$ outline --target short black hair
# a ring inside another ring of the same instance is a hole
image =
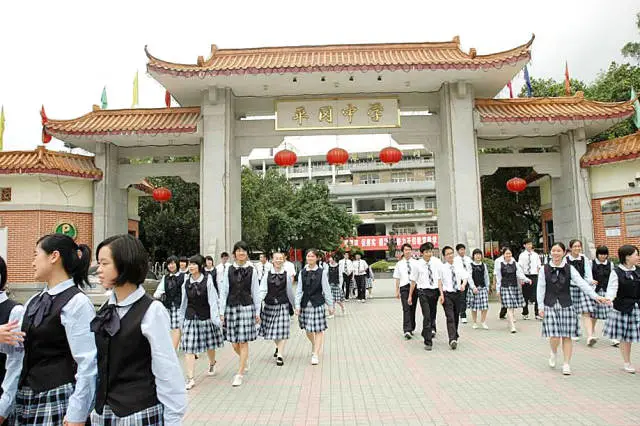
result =
[[[401,248],[402,252],[407,247],[412,250],[413,250],[411,244],[407,243],[404,243]]]
[[[507,246],[502,249],[501,253],[504,257],[504,254],[508,251],[512,253],[513,256],[513,250],[509,247]]]
[[[457,252],[461,249],[465,249],[466,251],[466,246],[464,244],[460,243],[455,246],[455,251]]]
[[[185,256],[181,256],[179,259],[179,263],[183,263],[188,264],[189,261],[187,257]]]
[[[560,247],[563,251],[564,252],[566,252],[566,248],[564,244],[560,241],[557,241],[553,243],[551,247],[552,249],[555,245],[556,246]]]
[[[212,262],[214,262],[214,260],[212,256],[208,255],[206,256],[205,257],[205,261],[210,260]]]
[[[191,256],[188,260],[189,263],[193,263],[197,265],[199,269],[200,272],[203,272],[205,264],[205,259],[202,255],[198,254]]]
[[[476,254],[481,254],[479,255],[483,256],[483,252],[479,248],[475,248],[477,249],[474,249],[472,253],[472,257],[475,257]]]
[[[320,255],[319,250],[318,250],[314,248],[311,248],[306,251],[305,257],[306,259],[306,255],[310,254],[308,253],[312,253],[319,259],[320,259]],[[357,252],[356,254],[358,254]]]
[[[242,241],[239,241],[234,244],[232,252],[235,256],[236,251],[241,250],[248,252],[249,250],[249,248],[246,242]]]
[[[177,267],[179,263],[179,260],[177,256],[173,255],[172,255],[167,258],[166,263],[167,265],[173,262],[174,263],[175,263]]]
[[[633,245],[624,245],[619,248],[618,253],[618,257],[620,261],[621,264],[626,264],[626,261],[627,257],[632,255],[633,253],[638,251],[637,247]]]
[[[224,257],[229,257],[229,253],[225,251],[226,252],[222,252],[220,256],[221,258]]]
[[[451,250],[453,253],[454,249],[450,246],[447,246],[443,247],[442,251],[442,255],[445,256],[447,250]]]
[[[533,244],[533,240],[530,238],[528,238],[524,240],[523,243],[525,245],[530,243]]]
[[[121,286],[128,282],[140,286],[145,280],[149,269],[148,260],[148,254],[141,241],[129,234],[122,234],[107,238],[98,245],[96,253],[98,259],[101,248],[109,247],[111,252],[111,257],[118,272],[118,276],[115,281],[115,286]]]
[[[596,255],[609,255],[609,250],[607,246],[602,245],[596,248]]]
[[[434,246],[433,243],[429,242],[426,242],[422,244],[419,249],[420,251],[420,253],[425,253],[423,252],[428,251],[433,250]]]
[[[581,240],[577,239],[571,239],[569,243],[569,248],[572,248],[575,243],[580,243],[581,249],[583,246]]]
[[[0,291],[4,291],[7,281],[7,266],[5,261],[1,255],[0,258]]]

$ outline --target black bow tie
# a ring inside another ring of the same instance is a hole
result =
[[[107,307],[100,311],[91,322],[90,327],[91,331],[97,334],[107,334],[112,337],[117,334],[120,328],[120,317],[116,311],[117,305],[115,304],[108,304]]]
[[[195,288],[195,292],[198,297],[201,296],[201,289],[198,282],[194,281],[193,282],[190,278],[188,285],[188,289],[191,290]]]
[[[48,292],[44,292],[35,300],[29,305],[27,315],[31,319],[31,323],[34,327],[38,327],[41,324],[43,320],[50,312],[53,298]]]

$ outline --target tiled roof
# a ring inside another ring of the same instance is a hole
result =
[[[45,125],[46,131],[53,136],[60,135],[111,135],[134,134],[183,133],[195,133],[200,119],[200,107],[175,107],[173,108],[139,109],[105,110],[97,109],[76,119],[66,120],[48,120]]]
[[[137,189],[150,195],[153,193],[154,189],[156,189],[154,185],[151,184],[148,180],[144,179],[139,183],[131,185]]]
[[[243,49],[218,49],[216,45],[211,45],[211,56],[205,60],[202,56],[198,57],[196,64],[178,64],[161,60],[151,55],[145,46],[145,51],[149,60],[147,67],[148,71],[185,77],[242,74],[299,73],[338,71],[352,71],[415,70],[464,69],[469,70],[499,68],[505,65],[531,59],[530,48],[534,38],[525,44],[510,50],[486,55],[478,55],[473,47],[467,54],[461,50],[458,36],[448,42],[344,45],[275,47]]]
[[[102,179],[103,172],[95,166],[93,157],[48,150],[43,146],[39,146],[38,148],[32,151],[6,151],[0,152],[0,174],[45,174],[77,177],[98,180]]]
[[[581,166],[586,167],[640,158],[640,130],[639,132],[614,139],[598,142],[590,143],[587,148],[587,152],[581,157]]]
[[[475,99],[475,107],[480,115],[481,121],[486,122],[543,122],[589,120],[597,120],[617,118],[626,118],[634,114],[633,101],[619,102],[600,102],[585,99],[583,92],[578,92],[573,97],[524,98],[504,99]]]

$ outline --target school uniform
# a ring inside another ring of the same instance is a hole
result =
[[[498,270],[499,267],[504,258],[504,256],[502,255],[495,259],[494,264],[493,276],[495,281],[497,276]],[[499,318],[501,319],[505,319],[507,311],[507,310],[508,309],[503,306],[501,306],[501,308],[499,312]]]
[[[69,279],[32,297],[25,305],[25,313],[22,319],[22,331],[26,332],[22,365],[14,379],[17,383],[14,414],[16,425],[61,425],[65,417],[70,422],[85,422],[89,417],[96,391],[97,362],[96,358],[97,354],[94,336],[90,329],[90,323],[95,316],[95,309],[88,297]],[[16,386],[14,382],[9,387]]]
[[[90,414],[92,425],[181,425],[187,406],[186,395],[179,361],[172,344],[170,335],[167,331],[169,326],[169,316],[163,305],[146,295],[141,285],[123,301],[117,301],[114,293],[99,311],[91,324],[98,350],[98,386],[94,411]]]
[[[447,321],[447,327],[449,342],[456,341],[459,339],[458,329],[460,316],[460,300],[462,292],[461,289],[463,281],[469,278],[466,270],[455,265],[446,262],[441,265],[439,272],[439,276],[441,281],[444,294],[444,308]],[[473,283],[469,282],[470,286]]]
[[[348,300],[351,289],[352,284],[351,283],[353,279],[353,263],[350,259],[346,259],[342,258],[338,263],[340,272],[342,276],[343,290],[345,295],[345,299]]]
[[[413,305],[420,303],[423,319],[422,330],[421,334],[424,340],[425,346],[432,346],[433,331],[436,325],[431,323],[435,318],[435,312],[437,309],[437,303],[440,295],[439,284],[439,279],[440,267],[430,261],[435,257],[431,257],[428,263],[423,259],[416,260],[415,267],[411,270],[410,280],[416,284],[416,298],[411,300]]]
[[[215,267],[216,272],[215,277],[216,277],[214,282],[215,286],[219,293],[219,289],[226,274],[231,263],[227,262],[225,263],[220,263]]]
[[[325,308],[325,304],[329,306],[330,310],[334,308],[334,303],[328,279],[328,271],[317,266],[312,269],[306,264],[298,276],[298,283],[295,300],[296,309],[300,309],[299,320],[300,328],[311,333],[324,331],[327,327]]]
[[[592,313],[595,309],[595,302],[588,297],[581,289],[573,285],[571,288],[571,294],[573,305],[578,315],[585,313]],[[573,258],[570,254],[566,256],[568,263],[572,265],[578,272],[583,279],[591,286],[593,280],[591,268],[591,262],[581,253],[578,258]]]
[[[488,310],[488,297],[490,281],[489,280],[489,275],[487,266],[483,262],[477,263],[474,261],[471,266],[471,277],[474,284],[478,291],[473,297],[470,309],[473,311],[477,311]]]
[[[260,294],[259,299],[264,302],[261,312],[261,321],[259,333],[264,339],[271,340],[281,340],[288,339],[290,335],[291,322],[290,317],[293,313],[294,298],[291,278],[283,268],[277,271],[274,267],[264,275],[260,284]]]
[[[362,259],[353,261],[354,278],[356,283],[357,289],[357,300],[365,300],[366,286],[366,280],[368,272],[369,267],[366,261]]]
[[[598,296],[606,297],[606,294],[610,277],[612,270],[612,264],[608,259],[602,264],[597,258],[592,261],[592,271],[593,279],[598,282],[595,289]],[[606,320],[612,308],[610,305],[596,303],[593,311],[591,314],[591,318],[597,319]]]
[[[542,336],[547,337],[578,337],[580,333],[579,326],[579,320],[574,306],[570,288],[575,285],[589,297],[595,299],[597,295],[592,287],[584,280],[576,269],[563,259],[559,266],[552,263],[544,265],[538,279],[537,297],[539,305],[544,307],[544,314],[542,326]]]
[[[541,263],[540,256],[534,251],[525,250],[518,256],[518,263],[522,269],[526,277],[531,280],[530,284],[525,283],[522,287],[522,291],[524,300],[524,305],[522,313],[523,316],[529,316],[529,303],[534,303],[535,315],[537,315],[539,310],[539,306],[537,302],[537,284],[539,271],[541,267]]]
[[[262,262],[258,262],[255,266],[255,268],[258,274],[258,279],[260,283],[261,283],[264,276],[272,269],[273,265],[269,262],[268,261],[263,264]]]
[[[179,315],[179,320],[182,325],[181,346],[182,351],[189,354],[198,354],[210,350],[215,350],[224,346],[224,341],[218,307],[218,296],[213,281],[214,277],[206,272],[202,272],[196,280],[191,274],[185,276],[182,288],[182,298]]]
[[[465,291],[461,293],[460,300],[461,305],[460,308],[460,316],[465,319],[467,318],[466,314],[466,310],[471,307],[474,295],[469,286]],[[471,269],[472,259],[466,255],[463,257],[456,255],[454,258],[454,263],[458,267],[463,268],[467,272],[468,276],[471,276]]]
[[[417,267],[417,261],[411,257],[408,261],[404,257],[397,262],[393,274],[393,278],[399,281],[399,289],[403,312],[403,333],[412,333],[416,327],[416,321],[415,317],[416,311],[416,304],[408,305],[408,299],[410,291],[410,276],[413,269]],[[411,294],[412,300],[416,300],[415,294],[416,292],[414,288],[414,292]]]
[[[23,359],[23,347],[21,344],[17,346],[6,344],[0,344],[0,382],[2,386],[0,389],[0,416],[6,419],[4,424],[13,424],[13,402],[15,399],[18,383],[17,378],[19,376]],[[8,298],[6,292],[0,290],[0,325],[4,325],[10,322],[22,319],[24,311],[24,307],[16,302]]]
[[[496,291],[500,294],[502,306],[507,309],[512,308],[524,307],[524,299],[522,293],[521,287],[518,280],[526,281],[527,279],[518,263],[512,258],[508,264],[504,259],[500,264],[496,276]]]
[[[339,263],[334,265],[329,264],[327,268],[328,270],[328,278],[331,289],[332,297],[335,303],[343,302],[345,300],[345,296],[342,288],[343,280],[343,276],[340,272],[339,267]]]
[[[613,300],[613,307],[608,316],[604,331],[605,336],[611,339],[625,342],[640,343],[640,269],[636,265],[630,270],[623,265],[619,265],[614,268],[610,276],[607,288],[606,297]]]
[[[220,311],[224,313],[224,323],[225,340],[234,343],[246,343],[257,339],[257,331],[256,316],[260,311],[260,300],[258,275],[256,270],[248,260],[243,266],[235,262],[230,266],[224,278],[220,293]]]
[[[179,313],[182,300],[182,287],[184,283],[184,274],[178,273],[176,274],[170,273],[163,276],[153,296],[156,299],[161,300],[169,315],[170,321],[170,329],[180,329],[180,313]]]
[[[375,280],[375,275],[370,265],[368,268],[367,274],[366,285],[366,289],[372,289],[373,285],[373,281]]]

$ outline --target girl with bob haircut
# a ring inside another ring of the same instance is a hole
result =
[[[318,365],[324,342],[324,332],[327,328],[327,323],[325,313],[325,304],[329,305],[329,314],[334,315],[334,303],[328,277],[328,270],[319,267],[317,263],[319,258],[318,252],[314,249],[309,249],[306,255],[306,264],[299,274],[298,283],[295,300],[296,313],[299,317],[299,322],[300,328],[305,330],[308,338],[312,346],[311,365]]]
[[[571,374],[570,362],[572,355],[572,338],[577,336],[579,331],[579,322],[571,295],[571,286],[576,286],[589,297],[600,303],[610,303],[606,298],[599,296],[591,286],[569,262],[565,255],[566,250],[564,244],[556,241],[551,248],[551,257],[548,264],[545,264],[538,278],[537,297],[539,306],[543,307],[538,314],[543,317],[542,330],[543,336],[550,338],[551,353],[548,361],[551,368],[555,368],[558,347],[561,341],[564,358],[562,372],[565,376]]]
[[[596,250],[596,257],[592,262],[592,270],[593,280],[597,283],[595,289],[597,294],[601,296],[606,297],[609,279],[612,271],[612,263],[609,259],[609,251],[607,246],[599,246]],[[591,314],[591,326],[594,331],[598,320],[606,320],[611,309],[611,306],[602,304],[596,304],[594,310]],[[593,336],[591,341],[594,345],[597,341],[597,337]]]
[[[486,265],[482,260],[483,258],[483,254],[481,250],[476,248],[472,251],[471,277],[477,289],[477,293],[473,297],[470,307],[473,321],[473,329],[479,328],[478,323],[478,311],[481,311],[481,325],[484,330],[489,328],[486,322],[489,307],[488,300],[489,289],[490,285],[488,269]]]
[[[257,326],[260,322],[260,305],[261,305],[258,274],[248,258],[248,246],[244,241],[235,242],[233,249],[234,263],[230,265],[223,279],[220,291],[220,318],[225,328],[225,336],[227,341],[231,342],[234,350],[239,357],[239,367],[232,383],[234,387],[241,386],[245,372],[248,370],[249,342],[257,339]]]
[[[631,364],[631,344],[640,342],[640,270],[638,266],[640,259],[637,246],[629,245],[624,245],[619,248],[618,253],[620,264],[616,266],[610,276],[607,289],[607,298],[613,300],[613,307],[608,316],[604,332],[607,337],[620,341],[619,347],[624,363],[623,368],[625,372],[635,374],[635,369]]]
[[[587,346],[593,346],[597,340],[593,337],[594,331],[594,325],[591,320],[591,315],[595,310],[595,303],[579,287],[571,286],[571,295],[573,306],[579,319],[582,318],[582,322],[587,334]],[[576,269],[580,275],[591,287],[595,287],[591,269],[591,263],[582,252],[582,244],[580,240],[574,239],[569,242],[569,248],[570,252],[566,256],[568,263]],[[578,340],[580,335],[580,331],[578,331],[578,335],[573,339]]]
[[[168,257],[166,262],[168,271],[161,279],[155,292],[153,297],[162,301],[169,315],[171,335],[174,349],[178,348],[180,341],[181,334],[180,325],[180,308],[182,301],[182,288],[184,281],[184,275],[178,271],[178,260],[177,256],[173,255]]]
[[[73,426],[85,425],[95,398],[97,367],[95,338],[89,326],[95,315],[94,305],[80,289],[88,285],[88,270],[91,258],[90,248],[83,244],[78,245],[68,236],[61,234],[49,234],[40,238],[36,244],[33,263],[35,281],[47,283],[45,289],[28,300],[22,320],[22,331],[26,333],[22,365],[9,387],[18,389],[15,399],[15,423],[19,425],[58,425],[63,424]]]
[[[515,320],[515,309],[524,306],[525,302],[520,284],[518,280],[525,282],[529,284],[532,282],[524,273],[521,266],[516,262],[511,249],[507,247],[503,249],[502,255],[503,259],[496,268],[496,290],[500,297],[502,307],[507,309],[507,317],[509,321],[511,333],[516,333]]]
[[[139,425],[180,425],[186,408],[186,398],[178,359],[172,344],[169,328],[170,324],[169,316],[163,305],[146,294],[143,286],[148,270],[148,255],[142,243],[136,237],[126,234],[109,237],[97,246],[98,276],[104,288],[113,290],[108,301],[101,307],[91,325],[98,351],[98,386],[94,410],[91,414],[92,425],[132,424]]]

